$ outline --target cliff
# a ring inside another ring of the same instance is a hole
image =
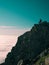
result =
[[[34,24],[34,25],[30,31],[28,31],[19,37],[18,36],[18,40],[15,46],[15,47],[12,48],[11,52],[9,52],[6,58],[4,63],[0,65],[30,65],[34,64],[37,60],[38,58],[39,60],[40,56],[41,52],[42,52],[47,49],[49,48],[49,22],[43,21],[42,23],[41,20],[38,24]],[[46,53],[46,52],[45,51],[45,53]]]

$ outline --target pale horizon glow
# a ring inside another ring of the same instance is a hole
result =
[[[4,35],[0,35],[0,63],[1,63],[5,60],[6,56],[8,53],[8,51],[9,53],[14,45],[15,47],[15,45],[17,41],[17,37],[16,36]]]
[[[15,45],[17,41],[18,36],[22,35],[24,33],[28,30],[30,29],[20,29],[14,26],[0,26],[0,63],[4,62],[5,59],[8,53],[8,51],[9,53],[14,45],[15,47]]]

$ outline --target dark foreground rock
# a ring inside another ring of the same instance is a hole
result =
[[[9,52],[6,58],[4,63],[0,65],[31,65],[35,63],[33,62],[37,62],[36,61],[39,57],[40,53],[44,51],[44,50],[49,48],[49,22],[43,21],[45,22],[41,22],[40,20],[39,24],[34,24],[34,25],[31,30],[25,33],[19,37],[18,36],[18,40],[15,46],[15,47],[12,48],[11,52]]]

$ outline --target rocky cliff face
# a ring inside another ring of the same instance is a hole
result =
[[[15,47],[12,48],[11,52],[8,53],[7,58],[6,58],[4,63],[0,65],[28,65],[26,64],[31,65],[34,63],[34,59],[36,59],[39,54],[46,49],[49,48],[49,23],[45,21],[43,22],[39,21],[41,22],[38,24],[34,24],[34,25],[31,30],[25,33],[19,37],[18,38],[17,45],[16,43]]]

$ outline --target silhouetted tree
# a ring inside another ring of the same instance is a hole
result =
[[[40,19],[39,24],[43,23],[42,22],[42,19]]]

